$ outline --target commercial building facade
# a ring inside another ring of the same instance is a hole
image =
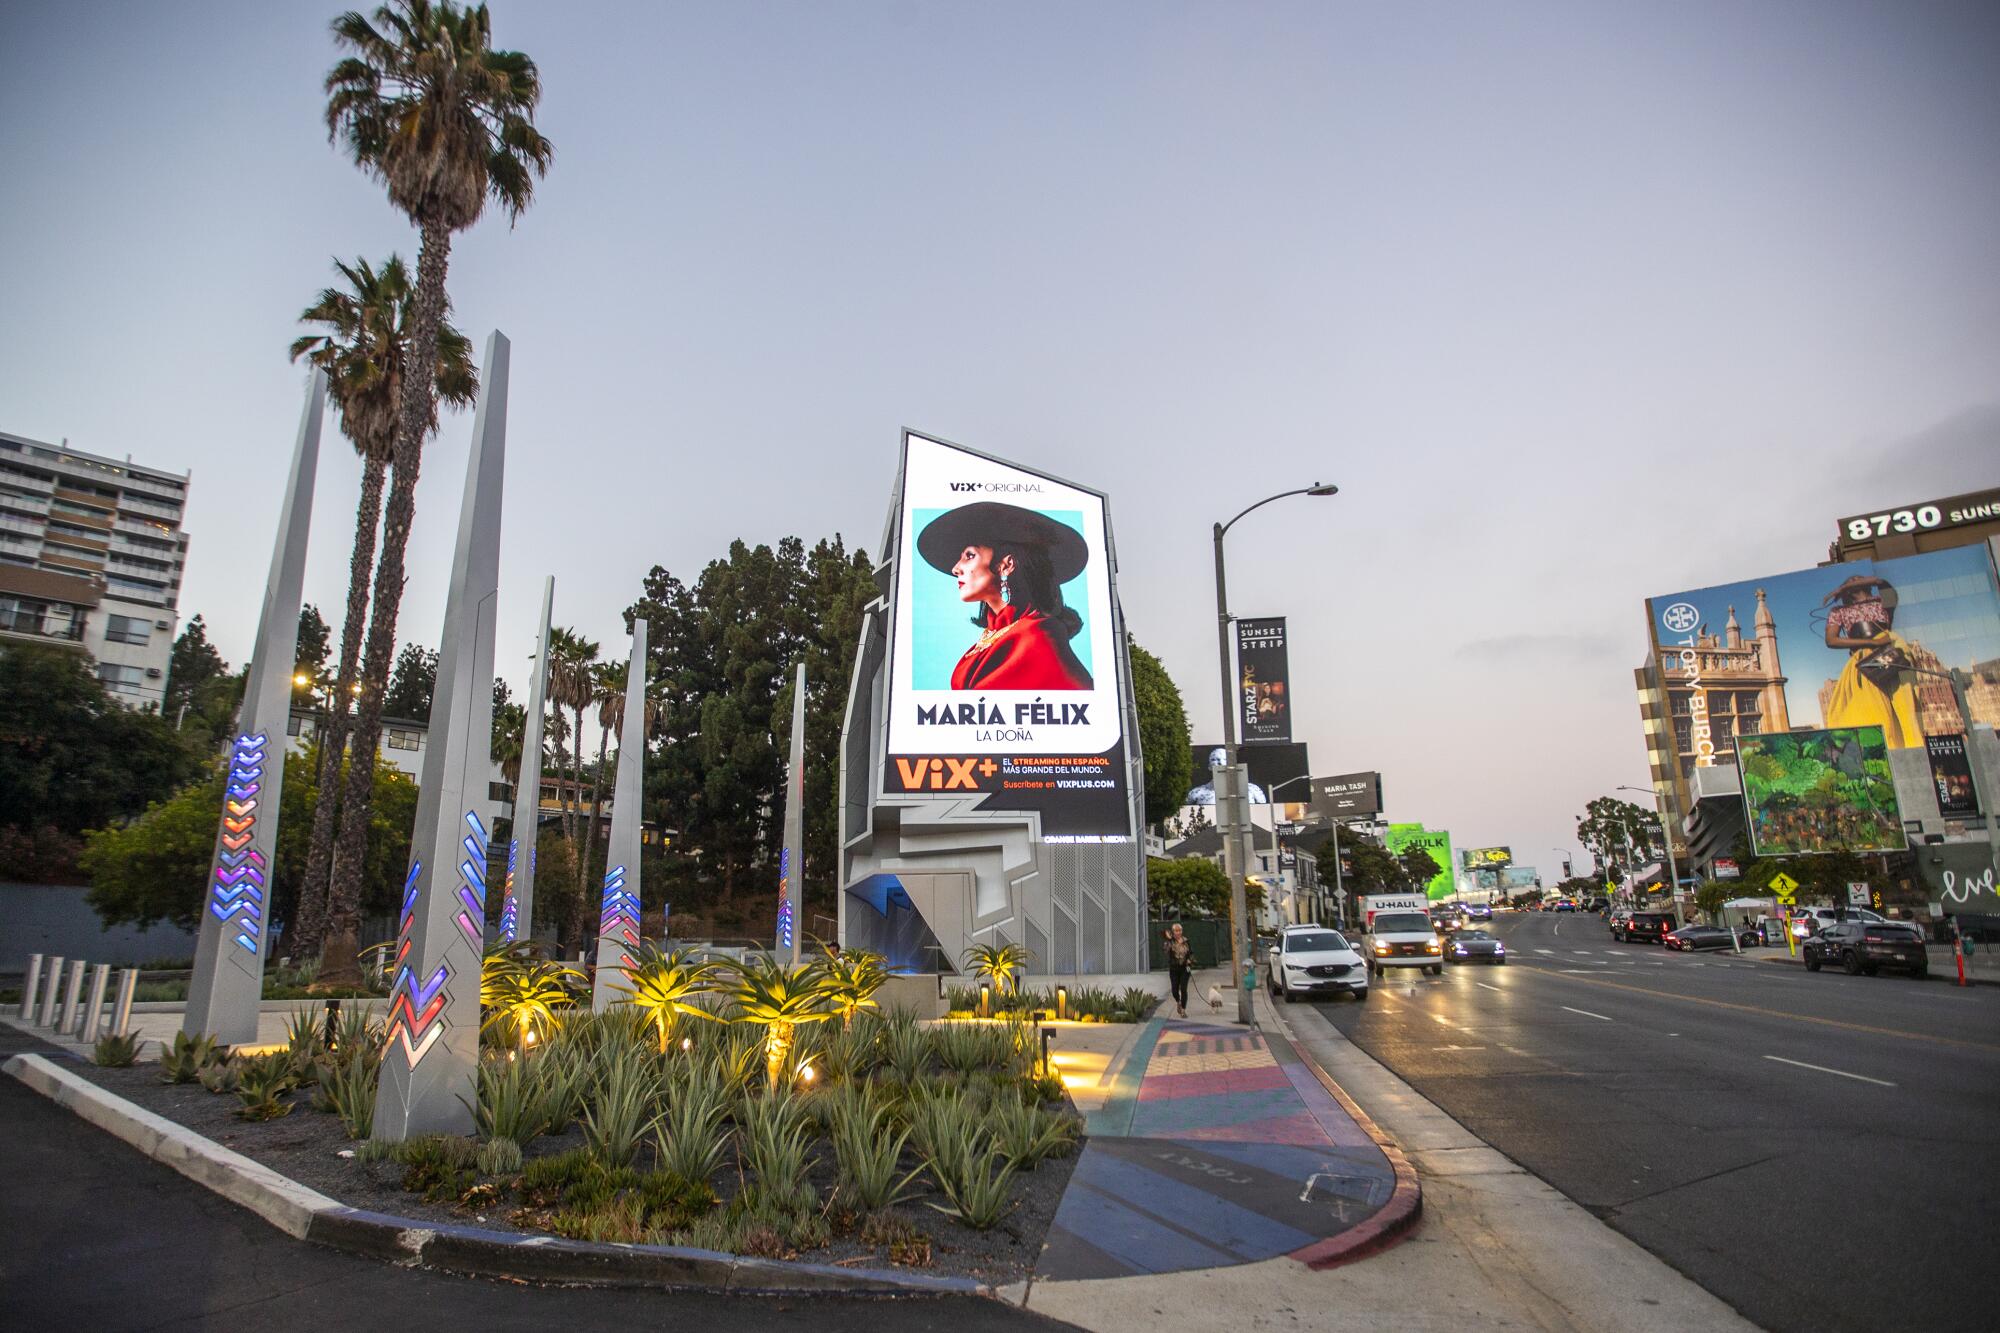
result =
[[[30,642],[70,648],[87,654],[106,690],[126,706],[157,708],[163,698],[178,618],[177,605],[189,546],[183,523],[190,477],[0,432],[0,642]]]

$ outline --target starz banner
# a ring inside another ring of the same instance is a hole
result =
[[[979,810],[1039,812],[1044,841],[1129,842],[1132,836],[1122,718],[1121,648],[1113,631],[1106,509],[1102,495],[951,445],[908,433],[904,442],[892,625],[884,795],[959,795],[979,799]]]
[[[1291,738],[1286,620],[1282,617],[1238,620],[1237,625],[1240,724],[1243,743],[1289,742]]]
[[[1946,818],[1969,818],[1979,813],[1966,738],[1962,733],[1926,736],[1929,765],[1941,815]]]

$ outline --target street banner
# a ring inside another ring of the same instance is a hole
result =
[[[1926,736],[1930,769],[1941,815],[1947,818],[1964,818],[1979,814],[1965,736],[1960,733]]]
[[[1291,741],[1286,622],[1284,617],[1238,620],[1237,627],[1240,725],[1243,744]]]
[[[1759,857],[1807,853],[1901,851],[1907,845],[1882,731],[1875,726],[1739,737],[1737,743],[1752,850]]]
[[[1336,821],[1369,819],[1379,814],[1382,809],[1381,773],[1372,771],[1345,774],[1327,778],[1311,779],[1311,809],[1314,814]]]
[[[1032,471],[912,434],[905,441],[893,608],[884,795],[963,795],[985,811],[1038,811],[1045,842],[1130,842],[1121,654],[1113,628],[1105,501],[1101,496]]]

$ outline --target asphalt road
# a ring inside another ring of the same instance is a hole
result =
[[[822,1297],[754,1297],[607,1289],[568,1289],[501,1283],[399,1268],[296,1241],[39,1097],[8,1076],[0,1076],[0,1328],[93,1330],[216,1329],[294,1333],[301,1328],[378,1333],[391,1327],[509,1329],[684,1327],[723,1331],[862,1329],[887,1331],[1060,1329],[1068,1326],[987,1298],[862,1299]],[[0,1054],[24,1048],[14,1040]]]
[[[1993,1328],[1991,1262],[2000,1251],[2000,1169],[1994,1147],[2000,1100],[2000,987],[1957,988],[1890,975],[1852,977],[1719,954],[1670,954],[1657,945],[1615,944],[1596,915],[1507,914],[1494,923],[1511,956],[1507,966],[1457,965],[1440,977],[1393,973],[1365,1006],[1343,998],[1312,1005],[1321,1017],[1486,1141],[1769,1330]]]

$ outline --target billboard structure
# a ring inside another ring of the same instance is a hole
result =
[[[1309,798],[1309,750],[1304,742],[1275,742],[1252,747],[1239,747],[1239,761],[1247,769],[1251,786],[1248,800],[1253,805],[1276,804],[1304,806]],[[1196,782],[1182,803],[1186,806],[1213,806],[1215,799],[1212,769],[1223,762],[1224,746],[1217,744],[1192,746],[1192,776]]]
[[[1650,673],[1672,736],[1656,780],[1672,784],[1677,809],[1686,812],[1695,769],[1728,764],[1737,751],[1737,738],[1800,729],[1878,727],[1888,749],[1926,749],[1929,737],[1962,734],[1964,727],[1946,674],[1954,668],[1975,672],[2000,660],[2000,599],[1991,558],[1984,546],[1964,546],[1886,560],[1842,563],[1648,599]],[[2000,723],[2000,696],[1975,692],[1969,702],[1976,722]]]
[[[1132,971],[1144,965],[1137,734],[1106,497],[1102,493],[932,438],[905,432],[897,491],[876,576],[882,596],[866,610],[843,734],[839,926],[842,943],[883,953],[895,964],[927,971],[952,970],[972,943],[1022,943],[1034,956],[1033,970],[1066,973]]]
[[[1329,778],[1316,778],[1311,781],[1311,808],[1314,813],[1336,821],[1362,820],[1371,819],[1383,810],[1380,772],[1361,772],[1341,775]]]
[[[1244,745],[1291,740],[1286,622],[1283,617],[1237,620],[1237,668],[1239,675],[1239,725]]]
[[[1420,823],[1390,823],[1383,843],[1387,851],[1398,856],[1413,848],[1425,850],[1438,865],[1437,873],[1426,883],[1426,896],[1432,900],[1452,897],[1455,886],[1449,833],[1441,830],[1428,830]]]
[[[1902,851],[1906,843],[1882,729],[1865,726],[1738,738],[1738,756],[1753,853],[1759,857],[1805,853]]]
[[[1511,847],[1505,846],[1466,849],[1463,853],[1464,863],[1469,868],[1487,868],[1508,866],[1512,863]]]

